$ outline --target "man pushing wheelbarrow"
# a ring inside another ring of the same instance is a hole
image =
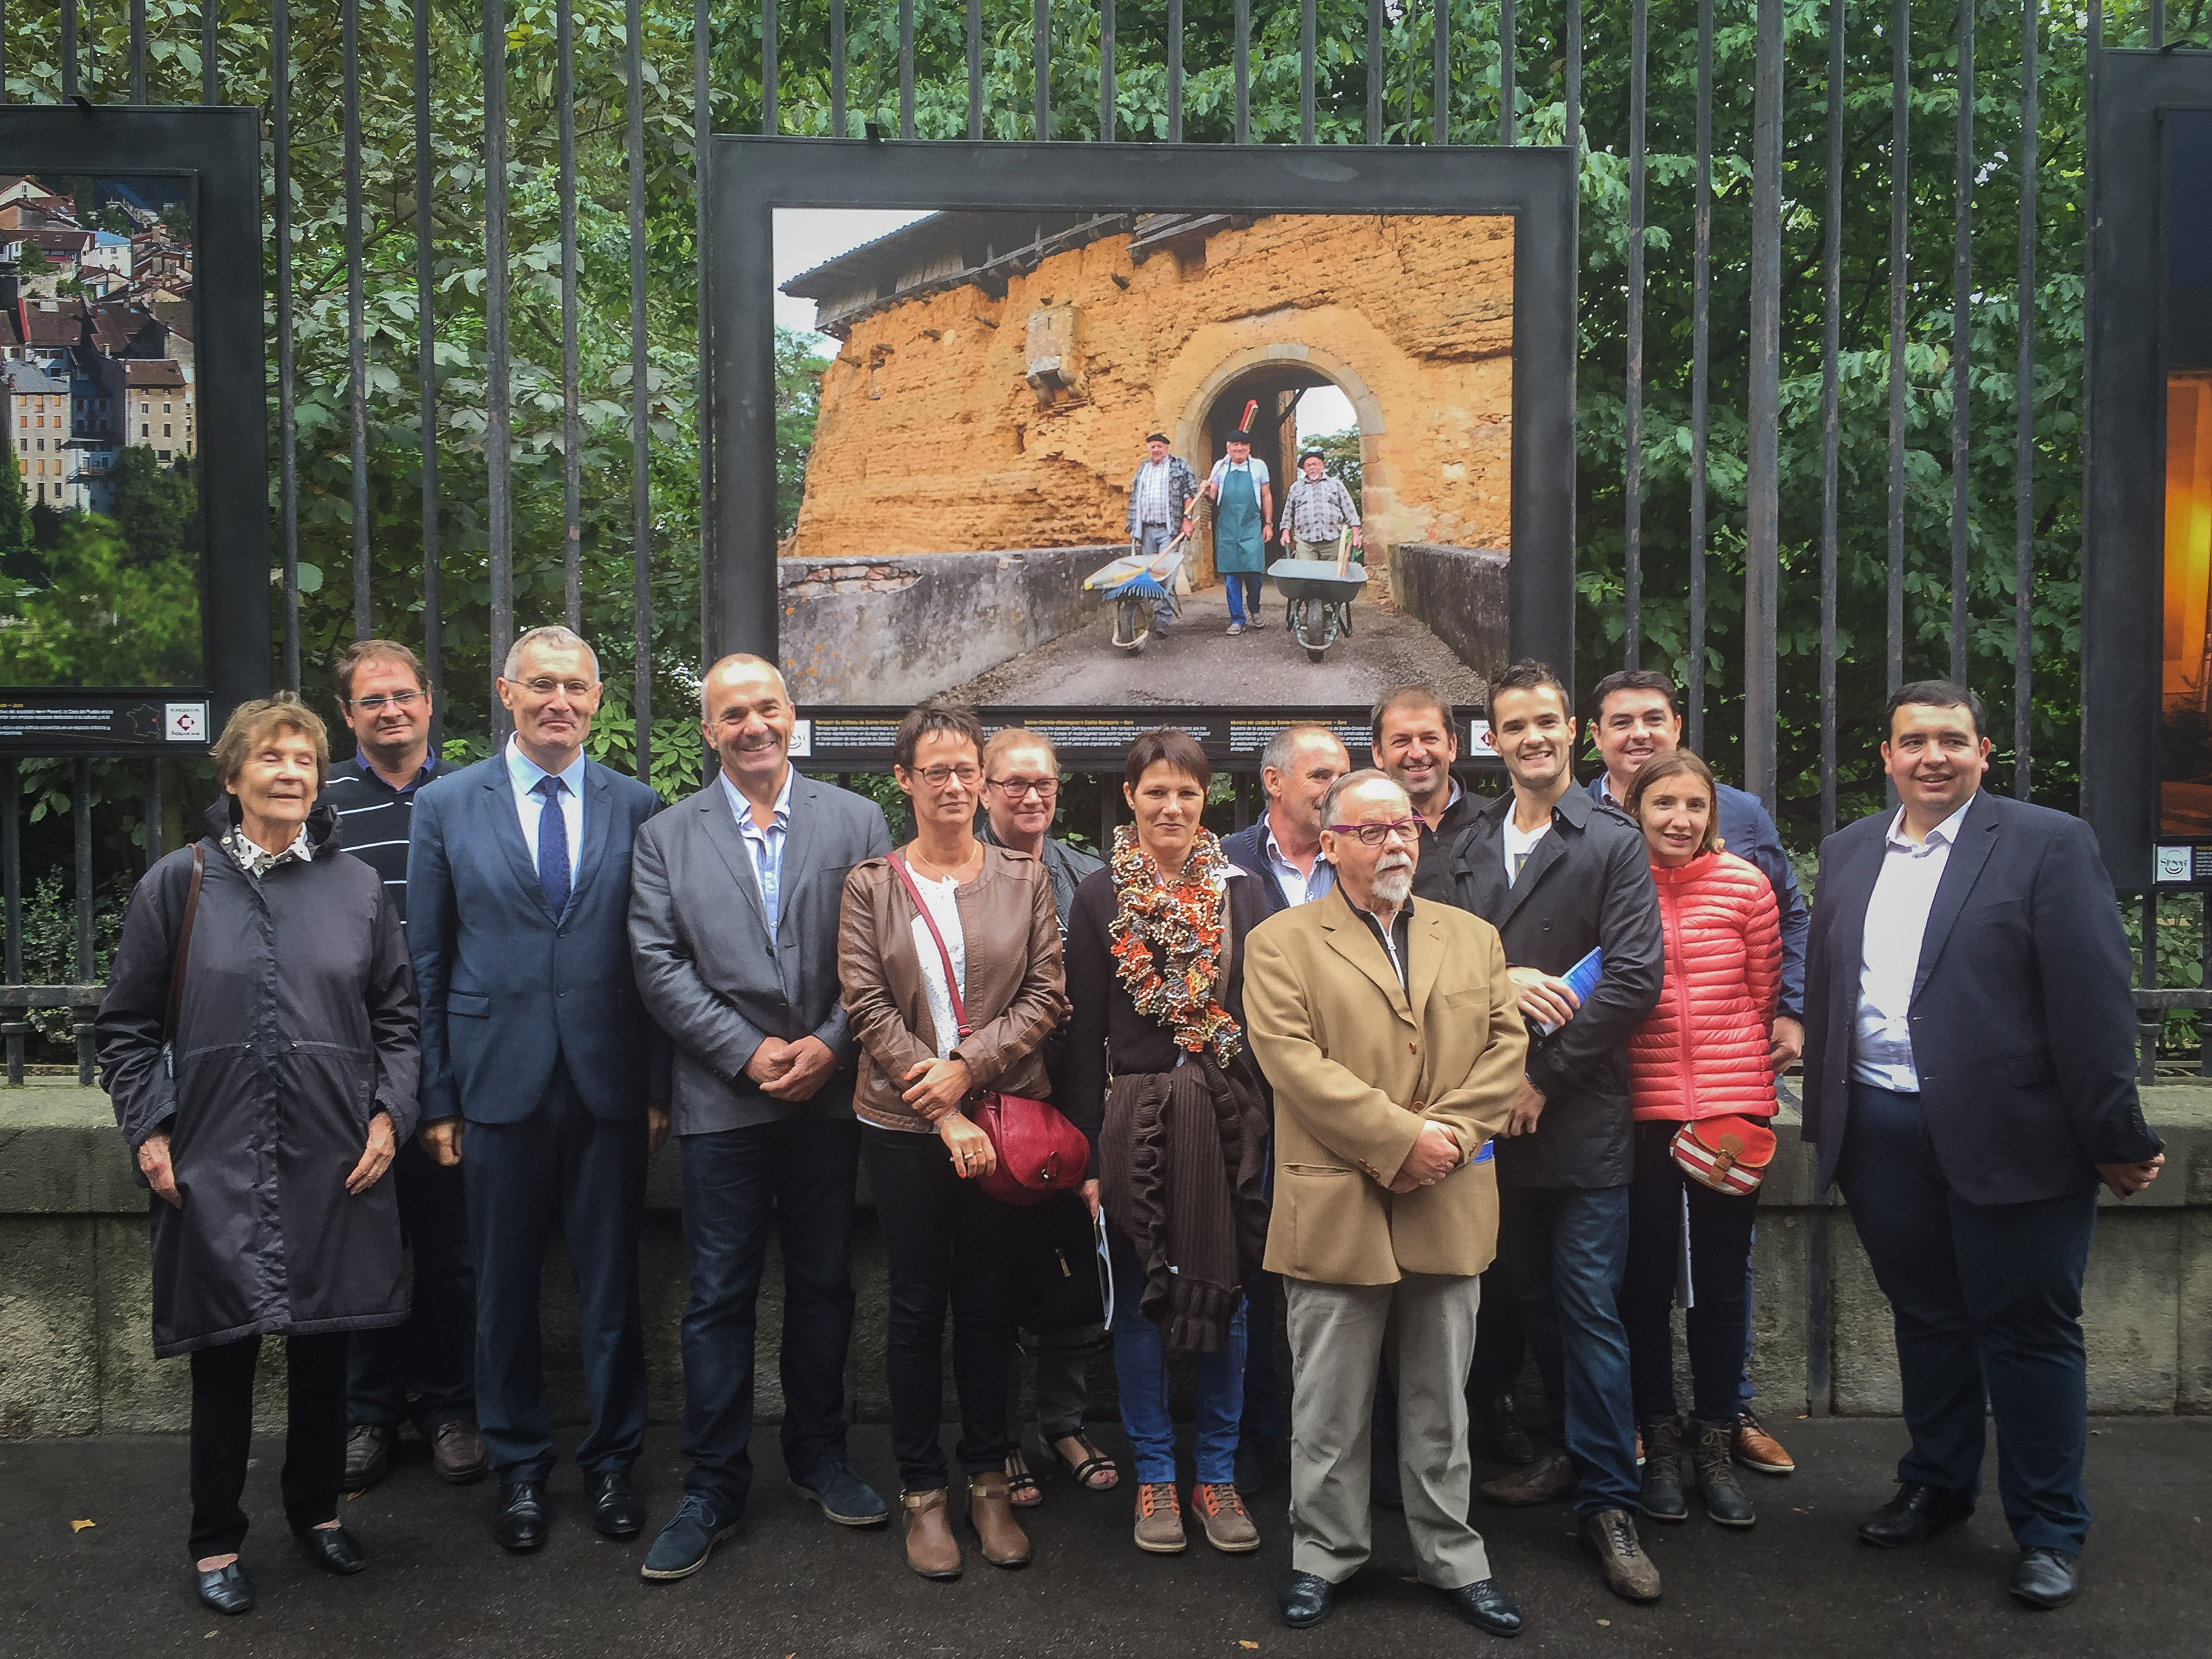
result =
[[[1338,636],[1352,632],[1350,606],[1366,580],[1358,510],[1341,480],[1326,475],[1326,459],[1319,450],[1308,450],[1299,458],[1302,475],[1287,493],[1281,523],[1284,556],[1267,571],[1288,605],[1288,623],[1310,660],[1318,664]]]

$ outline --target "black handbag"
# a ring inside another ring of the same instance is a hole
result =
[[[1043,1202],[1018,1212],[1012,1290],[1013,1311],[1019,1328],[1042,1336],[1099,1327],[1108,1322],[1107,1267],[1088,1206],[1079,1192],[1051,1194]]]

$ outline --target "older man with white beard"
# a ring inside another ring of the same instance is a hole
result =
[[[1292,1575],[1278,1596],[1281,1619],[1296,1628],[1317,1624],[1371,1552],[1370,1424],[1379,1368],[1386,1357],[1395,1383],[1403,1505],[1422,1581],[1445,1593],[1459,1617],[1498,1636],[1518,1633],[1522,1616],[1492,1574],[1481,1536],[1467,1522],[1471,1478],[1465,1383],[1474,1349],[1481,1273],[1493,1256],[1498,1202],[1489,1143],[1509,1122],[1528,1045],[1499,934],[1488,922],[1450,905],[1412,897],[1423,826],[1403,788],[1382,772],[1367,769],[1340,778],[1323,799],[1322,851],[1337,872],[1334,891],[1270,917],[1249,936],[1244,1004],[1252,1048],[1274,1091],[1276,1183],[1265,1267],[1285,1279],[1292,1360]]]

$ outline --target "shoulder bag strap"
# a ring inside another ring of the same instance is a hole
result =
[[[938,948],[945,971],[946,985],[954,1012],[958,1036],[963,1039],[973,1033],[966,1018],[957,978],[950,954],[937,925],[919,890],[907,869],[904,860],[895,852],[887,858],[890,867],[908,892]]]
[[[164,1041],[173,1041],[180,1024],[189,951],[204,872],[204,854],[201,844],[196,842],[191,848],[192,868],[173,965],[164,1031]]]

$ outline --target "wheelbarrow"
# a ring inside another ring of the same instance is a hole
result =
[[[1140,654],[1149,641],[1155,602],[1164,597],[1180,615],[1173,593],[1188,551],[1187,539],[1179,534],[1148,561],[1133,550],[1094,571],[1083,582],[1084,590],[1099,592],[1102,601],[1114,609],[1115,623],[1112,642],[1116,647]]]
[[[1267,571],[1286,603],[1286,624],[1313,663],[1323,662],[1326,651],[1340,636],[1352,634],[1351,605],[1369,578],[1364,566],[1352,561],[1347,533],[1336,560],[1287,559],[1276,561]]]

